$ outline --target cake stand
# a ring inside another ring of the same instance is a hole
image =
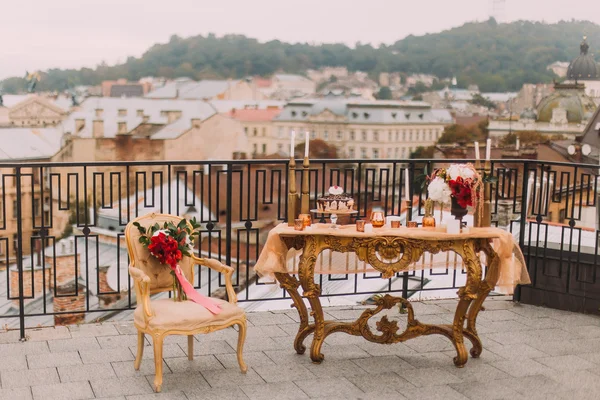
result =
[[[316,214],[323,214],[327,215],[328,214],[330,215],[331,225],[330,227],[334,229],[338,228],[339,226],[337,225],[338,215],[351,215],[356,214],[359,212],[356,210],[352,210],[344,211],[340,210],[336,211],[322,211],[317,209],[313,209],[309,212]]]

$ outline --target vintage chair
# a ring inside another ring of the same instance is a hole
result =
[[[137,301],[137,306],[134,312],[134,324],[138,331],[138,345],[134,368],[139,371],[144,349],[144,337],[146,333],[152,336],[154,350],[155,372],[154,386],[156,392],[160,392],[162,384],[162,360],[163,340],[168,335],[188,335],[188,359],[193,360],[193,334],[208,333],[235,325],[239,326],[237,357],[240,368],[243,373],[247,372],[247,367],[243,360],[242,352],[246,334],[246,314],[237,304],[237,298],[232,285],[233,268],[222,264],[216,260],[200,258],[193,256],[183,258],[179,264],[188,280],[193,283],[194,267],[197,264],[224,274],[228,301],[212,298],[222,309],[221,313],[214,315],[203,307],[190,301],[176,302],[170,298],[151,300],[150,295],[171,290],[173,279],[168,267],[159,263],[139,242],[140,233],[133,223],[137,221],[143,226],[148,227],[156,223],[160,225],[171,220],[176,226],[182,218],[177,216],[151,213],[133,220],[126,226],[125,235],[130,261],[129,273],[134,278]]]

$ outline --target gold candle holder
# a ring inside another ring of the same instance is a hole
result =
[[[302,178],[301,199],[301,207],[300,212],[303,214],[308,214],[310,210],[310,194],[309,177],[310,165],[308,157],[304,157],[303,164]]]
[[[401,221],[397,220],[392,220],[391,222],[390,220],[391,226],[391,228],[395,228],[394,229],[402,227],[401,226]]]
[[[366,222],[365,220],[357,220],[356,223],[356,228],[358,232],[364,232],[364,230]]]
[[[310,214],[300,214],[299,217],[299,219],[303,220],[303,224],[305,228],[312,225],[312,219]]]
[[[296,219],[297,213],[296,207],[298,200],[298,195],[296,189],[296,182],[295,175],[296,163],[293,154],[289,163],[288,184],[289,191],[288,196],[288,226],[294,226],[294,220]]]
[[[304,229],[304,220],[299,218],[294,220],[294,229],[297,231],[303,231]]]
[[[371,224],[372,224],[374,228],[380,228],[384,226],[385,224],[385,215],[383,211],[373,211],[371,215]]]
[[[487,227],[491,226],[491,183],[484,183],[484,195],[482,219],[484,219],[480,222],[480,226]],[[491,160],[485,160],[484,167],[484,172],[486,176],[491,176]]]
[[[414,228],[418,227],[418,223],[415,221],[408,221],[407,223],[407,227],[410,228]]]

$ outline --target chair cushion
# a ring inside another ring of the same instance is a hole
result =
[[[236,305],[220,299],[210,298],[221,307],[221,313],[215,315],[202,306],[191,301],[185,301],[177,302],[169,298],[155,300],[150,302],[151,307],[155,315],[149,319],[149,328],[153,329],[168,330],[179,330],[188,331],[197,329],[212,325],[218,325],[223,324],[234,318],[242,317],[245,313],[241,308]],[[137,324],[144,326],[143,310],[139,305],[135,310],[134,315],[134,319]]]

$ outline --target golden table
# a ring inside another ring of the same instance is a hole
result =
[[[507,268],[513,265],[512,256],[514,242],[510,233],[494,228],[472,228],[468,234],[451,235],[434,228],[419,228],[381,229],[369,234],[357,232],[354,225],[335,230],[319,224],[313,225],[313,230],[297,231],[282,223],[271,232],[255,268],[260,275],[274,275],[282,287],[287,290],[300,317],[300,325],[294,343],[297,354],[303,354],[307,348],[302,344],[309,334],[314,333],[310,354],[312,362],[319,363],[325,358],[320,349],[326,337],[336,331],[363,337],[372,342],[390,344],[425,335],[440,334],[450,339],[457,352],[454,362],[457,367],[463,367],[469,359],[464,342],[465,337],[473,344],[470,352],[473,357],[479,357],[482,351],[482,344],[476,329],[477,316],[485,299],[498,282],[500,274],[500,266]],[[462,258],[466,272],[466,284],[458,290],[459,300],[452,324],[423,324],[416,319],[410,302],[403,298],[386,295],[376,299],[376,308],[365,310],[357,320],[351,323],[325,320],[320,298],[322,288],[315,281],[315,265],[319,254],[326,249],[338,252],[354,252],[359,259],[369,264],[387,280],[397,273],[419,269],[416,263],[425,251],[434,254],[445,251],[455,252]],[[407,309],[407,328],[399,334],[398,321],[390,321],[385,315],[376,323],[378,333],[371,330],[368,321],[383,310],[389,309],[400,303]],[[298,279],[286,270],[285,255],[291,248],[303,251],[298,266]],[[527,272],[522,268],[509,283],[529,283]],[[487,270],[484,278],[479,255],[482,251],[487,257]],[[492,239],[500,239],[501,260],[491,243]],[[306,297],[312,309],[310,313],[315,322],[309,323],[309,313],[302,297]],[[297,292],[300,285],[304,291],[302,296]]]

